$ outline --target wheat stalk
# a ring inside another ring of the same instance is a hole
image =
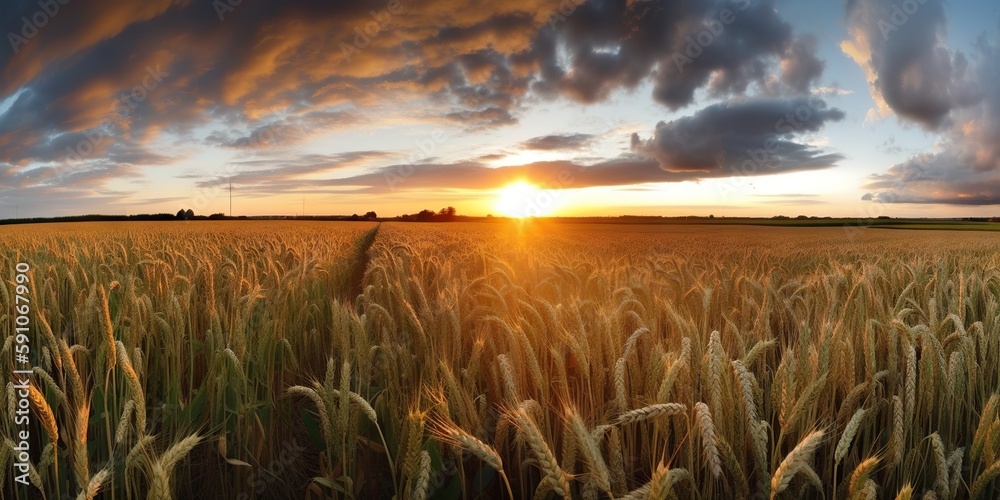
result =
[[[869,479],[880,461],[878,457],[869,457],[861,462],[854,470],[850,476],[849,489],[849,498],[868,497],[869,484],[875,484]]]
[[[320,419],[321,428],[325,441],[328,445],[334,442],[332,431],[331,422],[325,401],[322,398],[314,389],[302,386],[292,386],[287,389],[287,394],[295,394],[308,397],[313,401],[317,409]]]
[[[431,460],[428,451],[420,451],[416,468],[417,472],[412,496],[410,497],[414,500],[426,500],[429,490],[429,481],[431,469]]]
[[[72,389],[71,394],[76,398],[82,398],[86,397],[84,387],[72,351],[65,340],[59,339],[59,345],[63,366],[62,371],[64,375],[68,377]]]
[[[110,477],[110,470],[106,468],[100,471],[92,477],[90,479],[86,486],[86,488],[81,491],[77,497],[77,500],[93,500],[103,485]]]
[[[566,423],[571,428],[575,441],[576,447],[582,455],[589,470],[591,477],[602,491],[611,493],[610,478],[610,473],[598,446],[587,429],[576,409],[571,407],[566,409]]]
[[[846,455],[849,450],[854,437],[858,430],[866,413],[866,409],[859,409],[854,414],[846,426],[835,450],[835,463],[839,463]]]
[[[551,449],[546,442],[541,431],[531,416],[522,405],[522,407],[508,411],[508,418],[514,422],[519,433],[528,444],[536,459],[543,474],[543,481],[538,487],[554,491],[562,497],[569,498],[570,490],[568,479],[569,475],[562,470]]]
[[[676,358],[668,369],[657,393],[657,402],[664,403],[668,401],[669,395],[681,371],[684,367],[689,366],[691,354],[691,342],[690,338],[686,337],[682,339],[682,349],[680,355]]]
[[[722,473],[721,459],[719,453],[715,432],[715,428],[711,413],[707,405],[702,402],[697,402],[694,407],[695,413],[695,422],[700,433],[705,464],[717,479]]]
[[[59,437],[58,426],[53,412],[42,393],[33,382],[28,384],[29,390],[28,398],[30,402],[35,409],[40,422],[47,433],[51,442],[56,443]]]
[[[99,318],[100,328],[105,340],[108,350],[107,363],[108,361],[107,370],[114,368],[118,358],[116,342],[113,326],[110,314],[108,298],[103,285],[98,285],[97,289],[98,293]]]
[[[185,457],[203,439],[197,434],[193,434],[171,446],[151,467],[150,490],[147,500],[173,500],[170,483],[173,470],[177,463]]]
[[[810,462],[816,449],[820,444],[824,435],[824,430],[818,430],[812,432],[802,439],[796,446],[782,461],[777,469],[772,476],[771,485],[771,496],[772,500],[779,494],[783,492],[789,485],[792,479],[797,473],[806,468],[811,468]]]
[[[423,434],[424,422],[427,413],[411,411],[407,417],[407,429],[405,447],[399,456],[405,457],[403,464],[403,473],[408,477],[412,477],[418,469]]]
[[[87,441],[90,413],[90,402],[81,402],[75,413],[75,426],[72,436],[72,463],[77,482],[83,487],[90,478],[90,472],[87,445]]]
[[[902,460],[904,452],[905,438],[903,406],[902,399],[898,396],[893,395],[892,400],[893,432],[892,430],[890,453],[892,465],[898,465]]]
[[[685,478],[690,477],[689,472],[685,469],[669,469],[661,463],[657,467],[649,484],[649,499],[666,499],[676,483]]]
[[[970,493],[970,498],[975,499],[984,498],[983,492],[988,485],[995,479],[1000,476],[1000,461],[996,461],[980,474],[973,483]]]
[[[931,442],[935,460],[937,475],[935,486],[937,493],[944,499],[950,498],[949,490],[950,486],[946,454],[944,445],[939,434],[936,432],[928,436]]]
[[[905,484],[896,495],[895,500],[912,500],[913,494],[913,487],[909,484]]]
[[[135,405],[133,400],[127,400],[124,406],[122,415],[118,422],[117,429],[115,435],[115,443],[119,445],[123,443],[127,435],[130,421],[134,412]]]
[[[145,433],[146,425],[146,416],[145,393],[144,389],[133,367],[123,343],[118,341],[116,353],[118,353],[120,368],[123,372],[125,376],[126,382],[129,387],[131,398],[134,403],[134,407],[136,419],[136,429],[140,436]]]
[[[631,424],[653,419],[663,416],[670,416],[680,414],[687,411],[686,405],[679,403],[663,403],[659,404],[655,404],[625,412],[618,416],[615,420],[615,424]]]

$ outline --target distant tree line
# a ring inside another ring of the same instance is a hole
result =
[[[405,214],[400,217],[400,220],[408,222],[450,222],[455,220],[457,213],[455,207],[449,206],[441,209],[437,212],[427,209],[422,210],[416,214]]]

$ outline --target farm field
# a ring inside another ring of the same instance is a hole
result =
[[[988,232],[631,224],[559,224],[542,221],[502,223],[246,222],[92,223],[0,226],[0,253],[5,413],[15,415],[16,266],[30,264],[31,425],[29,488],[15,482],[18,437],[11,417],[0,422],[0,498],[359,498],[436,499],[577,498],[998,498],[1000,492],[1000,302],[1000,238]]]

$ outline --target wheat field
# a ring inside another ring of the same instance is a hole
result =
[[[3,360],[11,367],[15,310],[13,272],[18,261],[30,263],[32,312],[31,462],[28,486],[16,482],[13,373],[5,369],[0,478],[2,498],[394,498],[401,499],[612,498],[996,498],[1000,493],[1000,365],[1000,241],[990,234],[811,228],[525,223],[340,223],[238,222],[75,224],[1,227]]]

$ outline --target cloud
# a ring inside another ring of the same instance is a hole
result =
[[[889,138],[879,145],[879,150],[884,153],[889,154],[897,154],[901,153],[903,149],[901,145],[900,146],[894,136],[890,136]]]
[[[271,121],[258,125],[244,134],[234,136],[227,130],[217,130],[208,135],[204,141],[208,144],[230,148],[247,149],[266,149],[289,146],[304,142],[314,137],[319,133],[344,128],[358,123],[360,119],[356,112],[348,111],[313,111],[297,116],[292,116]]]
[[[501,167],[492,167],[475,160],[460,161],[452,163],[396,164],[373,169],[361,174],[344,177],[315,178],[304,184],[296,180],[297,170],[268,170],[259,175],[253,171],[242,174],[241,182],[252,182],[251,191],[265,193],[315,192],[386,195],[411,190],[434,189],[487,190],[500,188],[516,180],[523,180],[547,189],[568,189],[627,186],[646,183],[664,183],[693,182],[736,175],[769,175],[775,173],[766,169],[736,174],[724,170],[706,171],[667,171],[661,168],[658,161],[639,156],[626,154],[619,157],[591,163],[572,161],[544,161]],[[778,169],[777,173],[822,168],[826,168],[834,158],[818,160],[792,168]],[[199,182],[202,187],[225,185],[228,178],[220,177]]]
[[[479,132],[518,124],[525,109],[551,99],[595,104],[616,92],[648,87],[655,102],[674,111],[692,105],[701,90],[711,99],[742,98],[758,89],[777,99],[806,95],[824,70],[813,39],[799,34],[779,14],[776,0],[619,0],[500,2],[470,4],[454,0],[381,0],[366,2],[314,0],[245,2],[219,13],[215,2],[95,0],[60,4],[60,11],[13,51],[0,51],[0,102],[17,95],[0,119],[0,170],[24,174],[23,179],[42,179],[52,164],[75,164],[67,172],[92,167],[89,177],[65,177],[98,188],[120,176],[127,181],[145,169],[183,161],[195,146],[232,148],[241,152],[278,151],[325,134],[385,117],[413,120],[412,108],[422,110],[417,120]],[[649,158],[609,159],[587,165],[580,178],[619,186],[609,175],[641,179],[691,179],[724,175],[719,171],[648,172]],[[341,159],[328,157],[303,165],[293,156],[247,182],[288,183],[290,175],[320,175]],[[837,159],[783,138],[781,156],[790,169],[826,167]],[[22,33],[24,21],[38,12],[38,2],[20,1],[6,5],[0,14],[0,32]],[[526,142],[523,147],[568,151],[587,145],[581,133]],[[179,149],[165,152],[161,148],[171,140]]]
[[[805,198],[816,197],[821,196],[817,194],[797,193],[783,193],[781,194],[755,194],[754,196],[758,197],[767,198]]]
[[[968,72],[980,98],[976,104],[951,111],[947,126],[940,127],[938,141],[933,149],[912,156],[906,160],[887,169],[885,173],[872,175],[864,186],[866,200],[887,203],[947,204],[958,205],[989,205],[1000,204],[1000,136],[1000,88],[995,83],[1000,80],[1000,41],[982,38],[976,44]]]
[[[169,9],[185,5],[187,0],[152,0],[140,2],[123,2],[116,0],[95,0],[87,3],[62,2],[50,3],[44,11],[41,2],[19,2],[14,6],[6,5],[0,17],[0,31],[8,35],[4,38],[11,44],[11,51],[3,51],[0,57],[0,95],[7,95],[41,74],[50,64],[66,60],[75,55],[86,52],[102,42],[120,35],[130,27],[160,16]]]
[[[583,3],[566,19],[540,31],[533,42],[531,52],[517,56],[519,63],[536,67],[540,78],[532,86],[542,94],[562,94],[582,102],[598,102],[618,88],[633,89],[648,78],[654,85],[653,98],[673,110],[693,103],[696,90],[707,87],[712,95],[718,97],[745,93],[752,84],[766,84],[773,61],[788,61],[785,77],[800,92],[822,71],[822,64],[811,54],[816,48],[808,39],[796,39],[791,26],[781,19],[773,1],[727,0],[693,1],[653,1],[631,2],[595,1]]]
[[[791,26],[779,17],[773,0],[643,1],[592,0],[581,4],[556,0],[539,1],[527,9],[514,1],[472,6],[456,1],[389,1],[370,4],[308,0],[293,3],[273,1],[239,5],[219,18],[212,3],[177,1],[121,2],[101,0],[94,6],[69,2],[15,54],[0,54],[0,98],[26,88],[13,115],[0,118],[0,140],[29,144],[44,144],[50,133],[82,132],[101,126],[143,80],[149,66],[169,75],[124,119],[113,120],[121,133],[146,142],[167,131],[184,132],[214,120],[236,120],[253,128],[273,114],[323,110],[338,105],[369,106],[381,102],[430,97],[453,107],[441,116],[473,131],[515,124],[524,99],[538,95],[595,103],[618,89],[632,89],[645,80],[655,83],[654,98],[673,109],[692,104],[696,90],[707,86],[715,96],[743,94],[751,84],[764,82],[768,67],[780,61],[785,82],[802,92],[823,69],[808,38],[795,37]],[[24,15],[30,18],[38,9],[35,3],[21,1],[0,14],[1,31],[19,32]],[[676,61],[704,32],[712,38],[689,63],[679,66]]]
[[[549,151],[562,150],[572,150],[581,148],[587,146],[595,137],[590,134],[575,133],[577,134],[550,135],[535,137],[521,143],[521,148],[529,150]]]
[[[467,130],[474,131],[506,125],[512,125],[518,123],[518,119],[513,115],[511,111],[503,108],[494,106],[485,109],[453,111],[445,115],[448,120],[465,125]]]
[[[806,36],[795,39],[786,50],[781,62],[782,80],[788,87],[800,93],[808,93],[812,85],[819,79],[825,68],[825,62],[821,60],[815,55],[817,50],[817,40],[812,36]]]
[[[274,183],[295,182],[301,184],[301,178],[327,173],[397,156],[396,153],[384,151],[355,151],[329,155],[311,154],[301,155],[292,159],[275,160],[271,159],[258,159],[233,162],[233,169],[228,175],[204,178],[197,183],[197,187],[206,188],[223,186],[233,183],[240,185],[243,191],[267,192]]]
[[[724,172],[734,176],[746,171],[774,173],[820,169],[832,166],[843,157],[838,154],[828,153],[795,140],[797,136],[818,131],[828,122],[843,120],[844,112],[828,107],[822,99],[814,98],[768,99],[729,102],[711,105],[691,115],[668,122],[658,123],[652,137],[642,140],[637,133],[632,135],[632,150],[657,161],[663,170],[714,176]]]
[[[111,191],[105,185],[112,180],[135,180],[139,174],[137,168],[131,165],[102,162],[89,162],[84,164],[68,166],[45,166],[19,169],[0,163],[0,197],[2,201],[4,217],[37,217],[57,213],[67,215],[79,215],[80,207],[85,204],[90,207],[109,207],[119,204],[124,198],[134,193],[130,190]],[[44,206],[45,213],[38,212]]]
[[[978,100],[974,86],[968,81],[968,61],[961,52],[950,50],[945,43],[947,24],[942,0],[848,0],[847,10],[848,28],[851,38],[841,44],[842,50],[856,61],[865,71],[876,106],[872,116],[883,116],[894,113],[903,120],[916,122],[931,130],[943,126],[952,111],[971,105]]]
[[[752,195],[756,198],[760,198],[759,203],[774,205],[788,205],[793,206],[816,205],[825,205],[829,203],[819,198],[818,194],[790,193],[788,194],[758,194]]]

